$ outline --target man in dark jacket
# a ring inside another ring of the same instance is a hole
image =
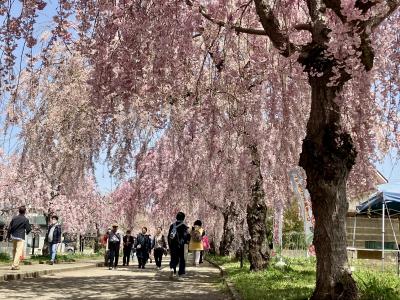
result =
[[[185,253],[184,246],[187,241],[187,235],[188,227],[184,224],[185,216],[184,212],[179,212],[176,217],[176,222],[170,225],[168,236],[168,242],[170,250],[171,257],[170,264],[170,278],[173,278],[174,275],[176,275],[176,268],[179,263],[179,268],[178,275],[181,276],[185,274]]]
[[[131,253],[134,243],[134,239],[132,235],[130,230],[128,230],[127,229],[126,234],[123,238],[123,266],[127,265],[128,267],[129,265],[130,257]]]
[[[13,240],[13,263],[11,269],[14,270],[19,270],[20,257],[23,256],[24,243],[25,237],[25,233],[29,235],[31,228],[29,221],[25,216],[26,210],[26,206],[21,206],[19,209],[19,215],[14,217],[10,223],[9,228],[7,235],[7,238]]]
[[[118,264],[119,255],[121,240],[121,235],[117,232],[118,230],[118,224],[114,224],[112,225],[112,229],[108,234],[108,238],[109,258],[109,269],[111,270],[112,268],[116,269]]]
[[[151,242],[150,236],[147,233],[147,227],[143,227],[141,233],[139,233],[136,239],[136,245],[135,243],[136,248],[136,252],[137,258],[138,259],[139,269],[145,269],[145,266],[149,258],[149,255],[152,247]]]
[[[47,235],[47,239],[49,244],[50,254],[50,264],[53,265],[56,257],[58,247],[61,242],[61,226],[58,222],[58,216],[55,215],[51,217],[51,224],[48,229]]]

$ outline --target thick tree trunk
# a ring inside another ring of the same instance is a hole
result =
[[[222,255],[227,256],[231,254],[233,239],[234,241],[234,236],[233,229],[230,225],[230,216],[228,212],[224,212],[223,215],[224,220],[223,227],[223,233],[219,248],[219,252],[221,256]]]
[[[235,239],[234,226],[236,220],[235,220],[238,216],[238,214],[235,207],[235,203],[231,202],[229,205],[222,210],[223,220],[224,218],[223,229],[223,233],[219,249],[220,255],[224,255],[227,256],[232,254],[232,249],[233,249],[232,245],[233,245]]]
[[[247,207],[247,220],[249,232],[251,238],[249,242],[249,252],[250,270],[257,271],[264,269],[268,266],[270,257],[268,246],[266,243],[266,234],[267,232],[266,227],[267,207],[264,200],[265,195],[262,184],[263,184],[263,179],[260,167],[260,159],[257,147],[256,145],[250,145],[249,148],[252,158],[250,176],[251,184],[250,188],[251,196],[251,201]]]
[[[323,300],[328,299],[345,299],[349,300],[357,298],[357,288],[348,265],[346,246],[346,240],[345,219],[348,206],[346,195],[346,182],[350,171],[355,162],[356,154],[351,136],[343,130],[340,120],[340,108],[334,100],[336,95],[342,88],[346,80],[334,87],[329,87],[329,74],[319,78],[309,76],[309,80],[312,90],[312,104],[310,116],[307,126],[307,134],[303,144],[302,153],[300,159],[300,165],[305,169],[307,176],[307,188],[310,192],[313,212],[315,220],[314,242],[317,260],[317,273],[316,288],[311,299]]]

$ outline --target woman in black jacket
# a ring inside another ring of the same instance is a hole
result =
[[[151,240],[149,236],[148,234],[147,236],[147,228],[143,226],[142,231],[142,232],[138,234],[136,241],[135,247],[136,249],[136,253],[138,260],[139,265],[139,269],[144,269],[148,259],[149,259],[149,255],[151,250]]]

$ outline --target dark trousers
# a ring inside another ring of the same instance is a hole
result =
[[[178,265],[179,263],[179,268],[178,275],[182,275],[185,274],[185,264],[184,251],[184,247],[179,248],[171,249],[171,255],[170,268],[173,269],[175,274],[176,274],[176,268]]]
[[[126,265],[130,266],[129,265],[130,258],[132,247],[124,247],[123,250],[123,263],[124,267]]]
[[[144,268],[149,258],[149,251],[146,249],[138,249],[137,252],[137,256],[139,268]]]
[[[200,251],[200,258],[199,263],[203,263],[204,250]]]
[[[139,268],[143,267],[144,268],[147,262],[148,258],[142,257],[137,257],[138,261]]]
[[[163,254],[164,254],[164,249],[162,248],[158,248],[154,249],[154,254],[155,262],[157,267],[161,267]]]
[[[120,244],[118,243],[109,243],[109,267],[117,267],[118,263],[119,256]]]

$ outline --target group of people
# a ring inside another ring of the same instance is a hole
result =
[[[13,259],[12,263],[11,270],[18,270],[19,268],[20,261],[23,256],[24,245],[25,241],[26,235],[30,233],[32,229],[31,224],[26,216],[26,207],[22,205],[19,209],[19,213],[17,216],[13,217],[9,225],[7,233],[7,239],[13,243]],[[62,236],[60,224],[58,222],[59,218],[55,214],[51,218],[51,223],[48,227],[46,238],[48,245],[50,259],[49,264],[53,265],[56,259],[57,250],[61,242],[61,236]]]
[[[201,220],[196,220],[191,228],[185,224],[185,213],[179,212],[176,217],[176,221],[170,225],[167,236],[163,235],[163,229],[159,226],[153,238],[149,235],[146,227],[142,227],[141,231],[135,238],[129,229],[123,237],[118,231],[118,224],[114,224],[108,230],[103,239],[103,242],[106,246],[106,261],[109,269],[117,269],[121,243],[123,248],[123,266],[129,266],[130,258],[132,253],[136,253],[139,269],[144,269],[153,251],[154,258],[157,268],[161,269],[163,256],[169,252],[171,257],[170,264],[170,278],[174,277],[177,273],[180,277],[185,274],[187,255],[189,251],[193,254],[193,265],[196,266],[203,262],[204,254],[210,247],[208,238],[204,229],[203,229]]]
[[[134,250],[138,259],[139,268],[143,270],[150,256],[151,251],[154,247],[154,252],[157,253],[157,257],[156,261],[160,261],[160,268],[161,264],[162,254],[159,258],[159,248],[166,249],[165,237],[161,233],[161,228],[157,228],[157,233],[153,239],[147,233],[147,228],[143,227],[140,233],[135,237],[133,237],[130,230],[126,231],[126,234],[122,237],[118,230],[118,224],[113,224],[111,228],[109,228],[103,239],[103,242],[106,246],[106,262],[110,270],[111,269],[117,269],[121,244],[123,247],[123,266],[129,266],[131,254]]]
[[[163,233],[163,229],[159,226],[154,236],[149,235],[147,227],[142,227],[141,231],[135,238],[129,229],[123,237],[118,231],[118,224],[114,224],[109,229],[103,238],[103,242],[106,246],[106,263],[110,269],[117,269],[121,244],[123,248],[123,266],[129,266],[130,260],[132,253],[136,253],[139,268],[144,269],[153,251],[154,258],[157,268],[161,269],[163,256],[169,252],[171,257],[170,264],[170,276],[173,277],[177,274],[177,267],[180,278],[185,274],[187,255],[189,251],[193,253],[193,265],[198,266],[203,260],[204,254],[210,247],[208,238],[200,220],[196,220],[191,228],[185,224],[185,213],[179,212],[176,217],[176,220],[170,226],[166,237]],[[26,209],[24,205],[19,208],[19,215],[12,218],[9,228],[7,238],[13,242],[13,262],[11,268],[13,270],[19,270],[20,259],[23,255],[25,236],[31,232],[31,226],[26,215]],[[62,231],[57,216],[53,215],[48,229],[46,238],[48,243],[50,258],[49,264],[54,264],[58,248],[61,242]]]

